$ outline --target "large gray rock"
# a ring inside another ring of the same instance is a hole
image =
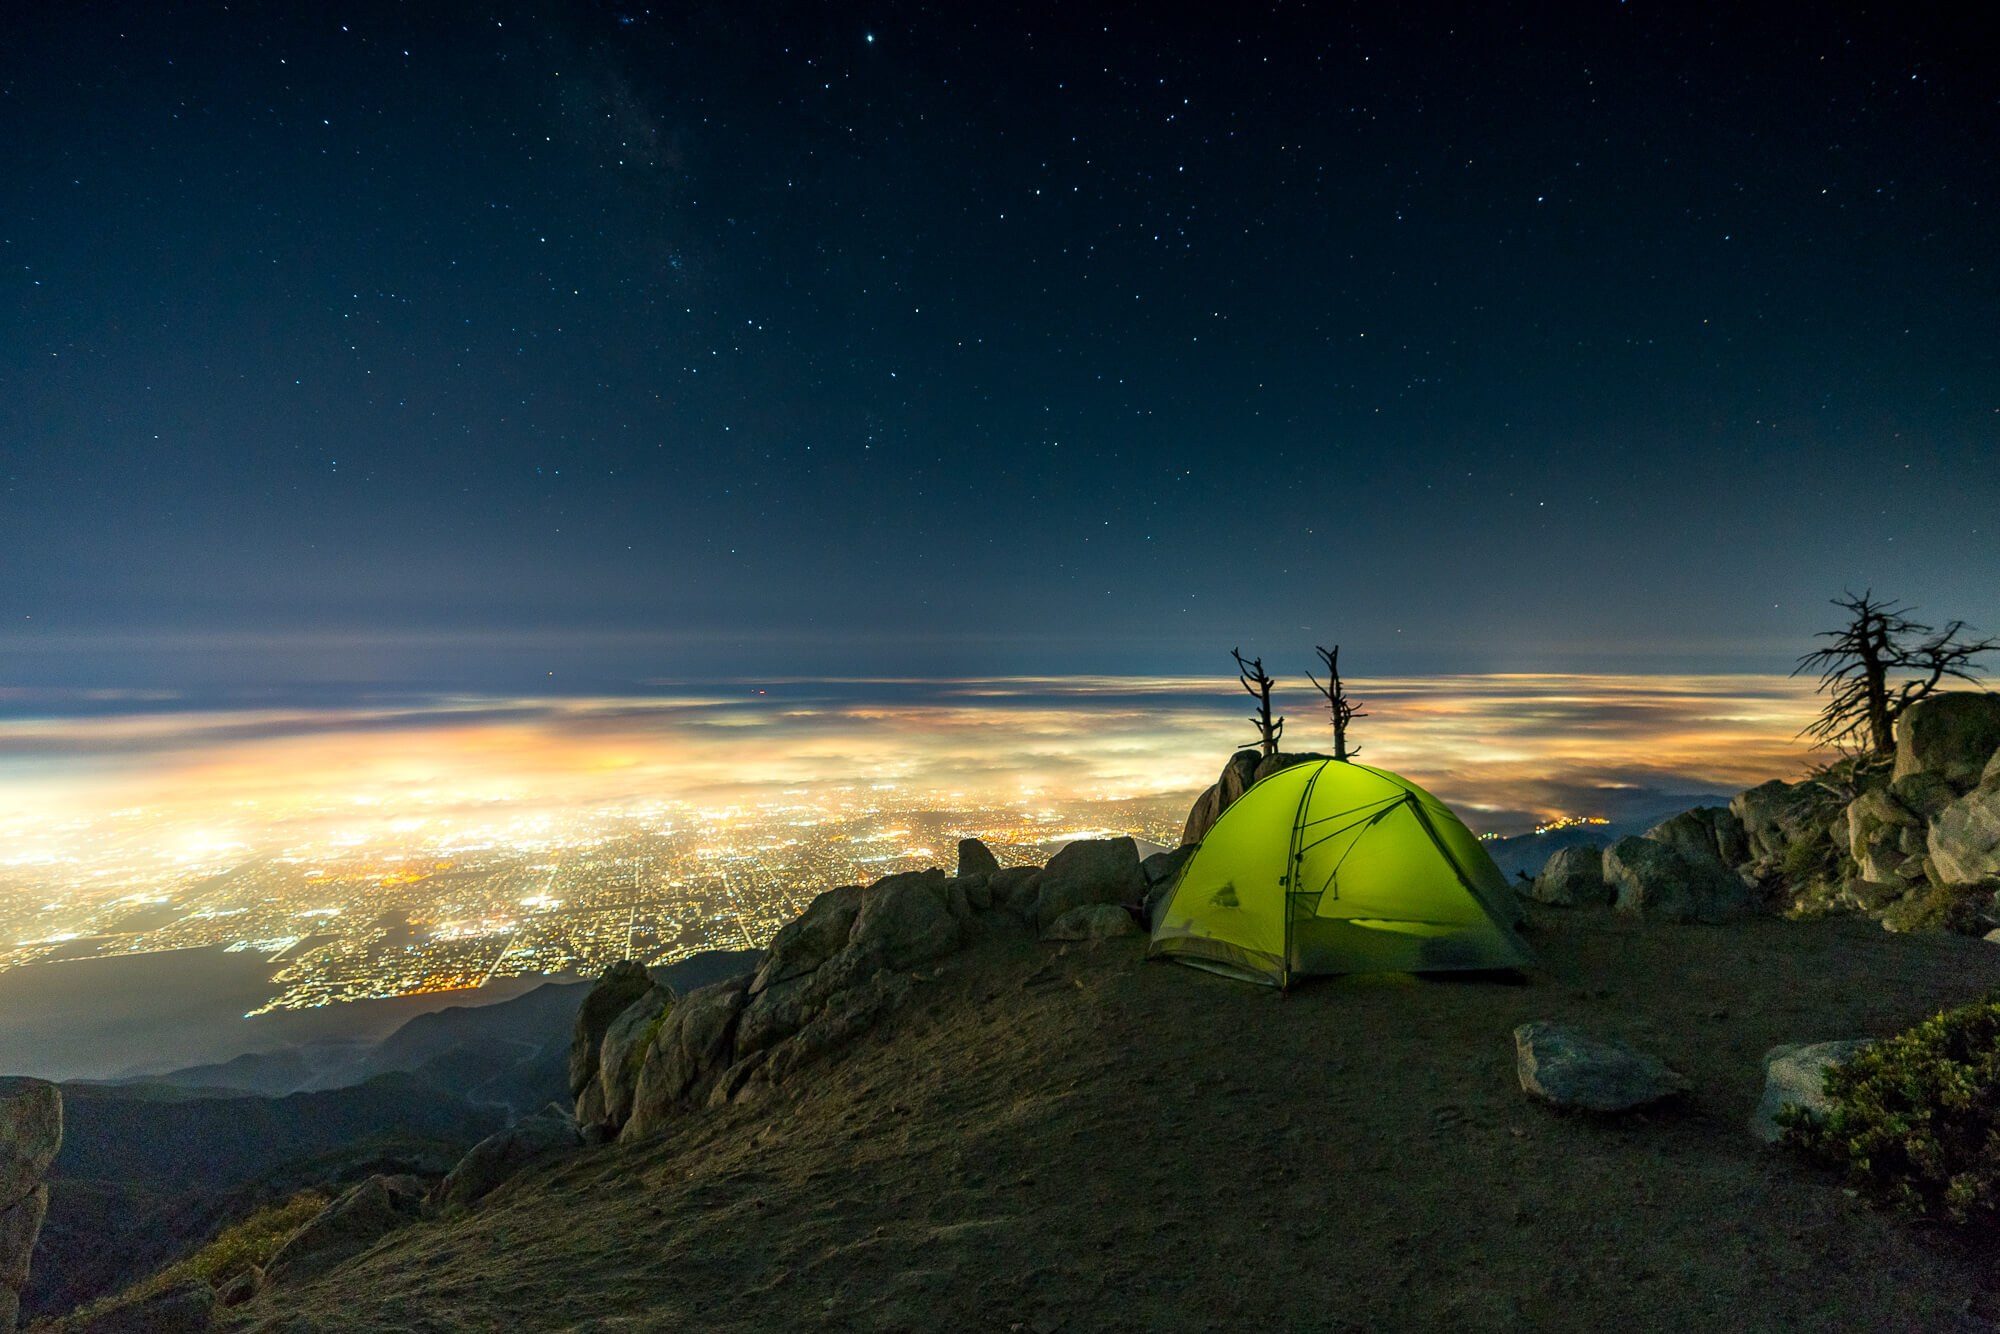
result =
[[[1938,774],[1918,773],[1893,781],[1888,789],[1899,803],[1927,824],[1960,794]]]
[[[1514,1029],[1519,1083],[1526,1094],[1559,1108],[1602,1114],[1614,1114],[1650,1106],[1684,1093],[1688,1087],[1686,1079],[1655,1058],[1616,1041],[1549,1021],[1534,1021]]]
[[[1742,821],[1729,809],[1722,807],[1698,807],[1680,813],[1646,831],[1644,836],[1667,845],[1691,861],[1711,861],[1724,867],[1737,866],[1749,860],[1749,848]]]
[[[1141,930],[1125,907],[1112,904],[1089,904],[1071,910],[1053,922],[1043,934],[1044,939],[1054,941],[1083,941],[1137,935]]]
[[[1602,906],[1612,902],[1613,892],[1603,873],[1603,854],[1600,849],[1588,846],[1576,846],[1558,850],[1550,857],[1530,889],[1530,897],[1539,902],[1562,906]]]
[[[1935,774],[1961,793],[1978,783],[1983,770],[2000,749],[2000,695],[1977,691],[1953,691],[1931,695],[1910,705],[1896,724],[1896,753],[1893,778],[1899,780],[1920,773]]]
[[[61,1147],[63,1128],[62,1097],[55,1085],[38,1079],[0,1078],[0,1331],[12,1330],[17,1322],[20,1296],[28,1280],[33,1251],[47,1207],[47,1190],[42,1181]]]
[[[861,905],[864,887],[854,885],[828,890],[815,897],[804,912],[776,932],[749,990],[755,995],[787,980],[813,972],[846,947]]]
[[[1051,859],[1040,875],[1035,926],[1043,932],[1068,911],[1087,904],[1136,904],[1144,902],[1147,888],[1134,841],[1130,836],[1104,840],[1080,840],[1070,843]]]
[[[275,1284],[290,1284],[321,1274],[369,1249],[384,1236],[416,1220],[421,1214],[425,1193],[423,1182],[416,1177],[375,1175],[353,1187],[310,1220],[281,1245],[264,1269],[266,1281]]]
[[[1904,846],[1907,836],[1921,832],[1923,822],[1886,788],[1864,790],[1845,809],[1846,841],[1850,854],[1865,880],[1892,885],[1902,878],[1899,869],[1911,856]],[[1920,870],[1912,879],[1922,879]]]
[[[961,942],[961,927],[949,911],[946,878],[939,869],[888,876],[865,889],[848,941],[849,949],[865,953],[879,968],[910,969],[954,951]]]
[[[611,965],[586,997],[579,1010],[573,1029],[568,1068],[569,1087],[571,1098],[579,1098],[598,1071],[601,1040],[612,1021],[654,986],[642,963],[632,960],[624,960]]]
[[[995,907],[1008,910],[1024,920],[1032,920],[1042,874],[1042,867],[1023,866],[1004,868],[988,877],[990,896]]]
[[[1603,877],[1614,890],[1616,907],[1622,912],[1677,922],[1723,922],[1745,914],[1752,908],[1752,893],[1740,877],[1713,861],[1692,861],[1665,844],[1642,837],[1626,837],[1603,852]]]
[[[1742,792],[1732,799],[1729,809],[1741,824],[1751,857],[1764,859],[1781,857],[1788,846],[1809,831],[1816,824],[1823,824],[1828,805],[1827,796],[1812,784],[1773,780]]]
[[[1870,1039],[1850,1039],[1807,1044],[1789,1044],[1771,1048],[1764,1057],[1765,1086],[1760,1101],[1749,1120],[1752,1134],[1765,1143],[1774,1143],[1783,1135],[1776,1116],[1787,1105],[1799,1106],[1816,1115],[1825,1115],[1832,1108],[1823,1086],[1826,1070],[1847,1060],[1872,1044]]]
[[[629,1119],[646,1046],[662,1024],[673,999],[665,988],[656,986],[620,1014],[606,1031],[601,1047],[597,1080],[599,1092],[596,1123],[618,1129]],[[591,1125],[579,1111],[578,1121]]]
[[[1001,869],[996,857],[980,838],[968,837],[960,840],[958,846],[956,875],[961,878],[977,875],[989,875]]]
[[[553,1109],[525,1118],[475,1144],[443,1180],[436,1191],[440,1207],[467,1206],[486,1196],[529,1164],[580,1147],[582,1140],[577,1124],[564,1111]]]
[[[1939,880],[1950,885],[1969,885],[2000,878],[2000,773],[1990,769],[1979,785],[1944,808],[1930,823],[1926,837],[1929,864]]]
[[[737,1022],[747,1001],[751,977],[746,975],[693,991],[677,1000],[642,1059],[631,1112],[620,1139],[632,1139],[655,1133],[670,1122],[677,1110],[704,1097],[713,1081],[734,1059],[733,1041]]]

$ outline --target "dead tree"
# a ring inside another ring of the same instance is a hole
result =
[[[2000,639],[1960,640],[1966,623],[1955,619],[1940,630],[1909,618],[1914,609],[1875,600],[1870,591],[1831,600],[1851,616],[1847,626],[1815,636],[1828,642],[1826,646],[1802,656],[1791,674],[1817,673],[1819,692],[1827,697],[1817,718],[1800,732],[1828,745],[1867,756],[1886,757],[1894,752],[1896,722],[1910,705],[1932,692],[1945,677],[1973,681],[1979,657],[2000,650]],[[1890,676],[1908,671],[1915,674],[1892,684]]]
[[[1273,720],[1271,708],[1271,694],[1275,681],[1264,670],[1260,659],[1245,659],[1238,649],[1232,648],[1232,655],[1238,667],[1240,684],[1258,703],[1258,711],[1249,717],[1258,728],[1259,738],[1256,744],[1266,756],[1276,754],[1285,721],[1281,716]]]
[[[1361,702],[1351,698],[1345,692],[1338,666],[1339,645],[1330,649],[1316,645],[1316,651],[1329,678],[1324,684],[1308,672],[1308,678],[1327,702],[1335,739],[1334,758],[1338,761],[1346,762],[1359,753],[1360,747],[1349,748],[1347,741],[1347,728],[1352,719],[1368,715],[1359,707]]]

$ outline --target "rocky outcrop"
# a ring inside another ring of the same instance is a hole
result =
[[[1126,908],[1112,904],[1090,904],[1073,909],[1059,917],[1042,933],[1045,940],[1058,941],[1085,941],[1137,935],[1142,931]]]
[[[1514,1029],[1519,1084],[1526,1094],[1557,1108],[1609,1115],[1640,1109],[1684,1094],[1689,1086],[1685,1078],[1655,1058],[1616,1041],[1548,1021],[1534,1021]]]
[[[1602,850],[1589,846],[1576,846],[1559,850],[1551,856],[1529,890],[1529,896],[1539,902],[1561,906],[1602,906],[1612,902],[1613,890],[1604,877]]]
[[[566,1110],[554,1106],[542,1113],[529,1117],[486,1138],[469,1150],[439,1185],[434,1196],[439,1208],[466,1207],[486,1196],[529,1164],[580,1147],[582,1140],[578,1126]]]
[[[1870,1039],[1852,1039],[1805,1044],[1782,1045],[1769,1049],[1764,1058],[1765,1086],[1759,1103],[1750,1119],[1751,1133],[1766,1144],[1777,1142],[1783,1134],[1777,1116],[1785,1106],[1796,1106],[1816,1115],[1825,1115],[1832,1107],[1824,1089],[1824,1078],[1828,1069],[1847,1060],[1872,1044]]]
[[[28,1281],[33,1250],[47,1209],[48,1190],[44,1179],[61,1145],[63,1129],[62,1100],[57,1087],[40,1079],[0,1079],[0,1331],[12,1330],[17,1324],[21,1292]]]
[[[1226,763],[1218,779],[1196,799],[1185,824],[1181,842],[1185,845],[1199,843],[1222,813],[1254,782],[1256,770],[1262,757],[1258,751],[1249,749],[1236,751]]]
[[[1926,848],[1935,877],[1946,884],[1969,885],[2000,878],[2000,753],[1996,753],[1978,785],[1943,808],[1930,824],[1926,836]]]
[[[1749,859],[1748,843],[1741,818],[1725,807],[1697,807],[1679,814],[1645,832],[1644,837],[1665,844],[1690,861],[1711,863],[1726,868],[1741,864]]]
[[[1772,780],[1737,794],[1728,808],[1741,824],[1750,858],[1775,863],[1787,848],[1817,828],[1823,828],[1833,809],[1826,793],[1811,784]]]
[[[1065,913],[1088,904],[1140,904],[1145,900],[1147,886],[1132,837],[1103,840],[1077,840],[1058,852],[1042,871],[1035,907],[1035,926],[1044,932]]]
[[[1740,877],[1717,862],[1691,860],[1664,843],[1646,837],[1626,837],[1603,852],[1603,876],[1615,893],[1615,905],[1622,912],[1680,922],[1724,922],[1749,912],[1752,906],[1752,893]]]
[[[420,1218],[425,1198],[425,1184],[417,1177],[374,1175],[350,1189],[300,1228],[276,1252],[264,1269],[264,1279],[273,1284],[291,1284],[321,1274],[369,1249],[382,1237]]]
[[[621,1013],[606,1031],[599,1050],[599,1072],[594,1087],[596,1096],[589,1106],[580,1099],[577,1121],[587,1131],[603,1126],[614,1130],[629,1119],[636,1092],[638,1076],[645,1049],[663,1024],[673,999],[665,987],[655,987]]]
[[[1296,764],[1329,759],[1326,755],[1311,752],[1262,754],[1256,748],[1236,751],[1227,763],[1218,779],[1197,798],[1186,821],[1181,841],[1183,846],[1199,843],[1223,812],[1251,786],[1272,774]]]
[[[1894,780],[1903,780],[1918,774],[1933,774],[1962,794],[1977,784],[1991,757],[2000,751],[2000,695],[1977,691],[1954,691],[1930,695],[1911,704],[1897,721]]]
[[[1845,846],[1863,879],[1890,885],[1899,880],[1912,884],[1923,881],[1922,858],[1925,838],[1923,821],[1899,801],[1888,788],[1875,788],[1862,792],[1845,808]]]
[[[569,1090],[572,1098],[579,1098],[598,1074],[598,1056],[605,1033],[616,1018],[654,986],[643,965],[636,960],[625,960],[614,964],[605,972],[580,1007],[574,1027],[569,1055]]]
[[[962,878],[974,876],[988,876],[1001,869],[996,857],[979,838],[967,837],[959,841],[957,851],[957,877]]]

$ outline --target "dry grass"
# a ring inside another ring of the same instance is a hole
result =
[[[1755,1144],[1743,1125],[1761,1087],[1761,1054],[1775,1043],[1885,1033],[2000,984],[2000,950],[1974,939],[1896,936],[1853,920],[1639,928],[1606,912],[1546,910],[1532,937],[1547,967],[1527,985],[1488,980],[1348,980],[1305,986],[1288,999],[1178,966],[1143,963],[1137,941],[1069,948],[994,945],[955,960],[879,1032],[790,1098],[693,1117],[664,1140],[587,1152],[515,1182],[472,1216],[410,1228],[315,1284],[262,1297],[241,1314],[268,1329],[1070,1329],[1951,1329],[1992,1307],[1992,1256],[1860,1206],[1829,1177]],[[1510,1029],[1539,1016],[1581,1022],[1651,1048],[1692,1078],[1692,1105],[1671,1115],[1613,1123],[1559,1117],[1526,1102],[1515,1083]]]

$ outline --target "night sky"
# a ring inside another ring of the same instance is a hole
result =
[[[207,6],[152,3],[12,8],[0,52],[0,679],[37,685],[334,682],[583,687],[677,675],[1227,670],[1230,645],[1309,663],[1311,643],[1341,641],[1353,670],[1782,669],[1843,587],[1868,587],[2000,630],[2000,63],[1993,31],[1918,10],[1634,3],[1429,14],[1406,6],[597,5]]]

